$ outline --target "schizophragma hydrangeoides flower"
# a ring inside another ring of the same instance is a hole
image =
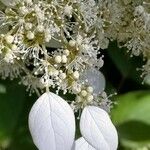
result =
[[[146,63],[141,70],[143,71],[142,75],[147,83],[150,83],[150,9],[150,5],[149,1],[138,0],[12,0],[1,0],[0,15],[0,74],[3,79],[9,77],[12,79],[20,77],[20,83],[26,86],[31,95],[34,91],[40,96],[31,110],[29,117],[29,127],[35,144],[39,150],[116,150],[118,145],[118,138],[116,130],[111,121],[108,114],[110,110],[112,103],[104,90],[105,90],[105,79],[100,70],[104,63],[103,58],[104,57],[101,53],[101,49],[107,49],[110,41],[116,40],[119,47],[126,47],[132,56],[136,56],[143,55]],[[73,111],[79,114],[80,126],[82,137],[75,141],[75,120]],[[59,91],[63,91],[63,94],[69,93],[75,95],[73,99],[66,101],[59,96]],[[56,89],[56,95],[50,92],[51,88]]]
[[[71,105],[74,110],[77,111],[90,104],[98,106],[100,102],[96,100],[101,98],[101,94],[104,90],[105,85],[103,77],[99,72],[99,69],[104,65],[103,56],[97,57],[98,53],[100,56],[100,45],[97,36],[96,28],[98,13],[98,8],[97,3],[93,0],[87,1],[89,0],[50,0],[40,1],[24,0],[22,1],[18,0],[16,1],[2,1],[5,5],[5,6],[0,13],[1,28],[7,28],[6,32],[0,34],[0,56],[1,60],[0,67],[0,73],[3,78],[10,77],[12,79],[21,76],[21,83],[27,86],[27,89],[30,93],[35,92],[39,95],[45,91],[49,91],[49,88],[55,88],[57,94],[61,89],[65,95],[68,92],[77,96],[72,102]],[[92,76],[96,79],[92,81],[90,76]],[[96,80],[100,80],[99,81],[95,86]],[[94,70],[92,75],[92,70]]]
[[[116,130],[111,121],[108,114],[112,103],[104,90],[105,90],[105,79],[100,70],[104,63],[101,50],[108,48],[110,41],[117,41],[119,47],[126,47],[132,56],[143,55],[146,64],[142,66],[142,76],[145,82],[150,83],[150,54],[149,50],[150,32],[150,4],[148,0],[59,0],[1,0],[0,15],[0,76],[4,79],[8,77],[12,79],[20,77],[20,83],[25,85],[30,93],[36,92],[40,97],[36,102],[31,110],[29,117],[29,126],[35,145],[41,150],[96,150],[116,150],[118,145],[118,138]],[[82,137],[75,141],[75,120],[73,111],[79,114],[80,124],[80,129]],[[59,91],[63,91],[63,94],[70,93],[76,96],[67,101],[58,96]],[[56,89],[56,95],[50,92],[51,88]]]

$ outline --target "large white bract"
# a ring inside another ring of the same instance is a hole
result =
[[[67,102],[60,97],[52,93],[45,93],[39,98],[33,106],[29,115],[29,128],[35,144],[38,148],[40,150],[71,150],[72,147],[74,142],[75,134],[75,120],[73,112],[71,108],[67,103]]]
[[[97,107],[91,106],[87,106],[89,107],[85,107],[82,113],[80,123],[80,128],[82,136],[84,137],[86,141],[92,145],[96,150],[116,150],[118,146],[118,137],[117,132],[115,128],[110,119],[109,115],[104,110]]]
[[[75,146],[75,150],[97,150],[91,146],[82,136],[81,139],[80,137],[77,141],[76,139]]]
[[[39,150],[117,150],[118,143],[118,139],[115,127],[113,125],[107,113],[103,110],[99,108],[92,106],[85,107],[81,116],[80,125],[80,129],[82,134],[84,138],[80,138],[75,142],[74,136],[75,134],[75,119],[72,111],[69,105],[60,97],[50,92],[44,94],[36,101],[31,110],[29,117],[29,126],[32,137],[35,144]]]

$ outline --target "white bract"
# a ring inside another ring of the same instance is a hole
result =
[[[40,150],[71,150],[74,141],[75,131],[75,121],[73,112],[71,108],[67,103],[67,102],[60,97],[52,93],[45,93],[38,99],[32,108],[29,117],[29,128],[33,138],[33,140],[35,144],[39,149]]]
[[[116,150],[118,145],[118,139],[117,135],[116,130],[111,121],[108,114],[103,110],[97,107],[89,106],[85,107],[81,116],[80,125],[80,129],[83,137],[74,142],[75,130],[75,119],[71,108],[67,102],[57,95],[50,92],[42,95],[35,103],[31,110],[29,117],[29,126],[32,137],[35,144],[39,150]]]
[[[80,137],[77,141],[76,139],[75,146],[75,150],[97,150],[91,146],[82,136],[81,139]]]
[[[80,124],[80,128],[82,136],[84,137],[86,141],[92,145],[97,150],[116,150],[118,146],[118,137],[117,132],[114,126],[111,121],[109,116],[106,111],[97,107],[91,106],[87,106],[83,111],[81,117]]]
[[[93,68],[90,68],[84,72],[81,79],[82,80],[84,81],[87,80],[88,84],[93,87],[94,91],[92,91],[96,94],[98,94],[102,92],[103,90],[104,92],[105,86],[106,84],[104,75],[99,71],[97,69]]]

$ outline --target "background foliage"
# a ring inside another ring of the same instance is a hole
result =
[[[112,120],[117,128],[119,136],[120,144],[118,150],[149,150],[150,148],[150,89],[148,85],[143,85],[140,76],[141,72],[136,70],[136,68],[140,68],[144,63],[141,57],[137,57],[131,58],[130,54],[126,53],[126,49],[118,49],[116,43],[112,43],[108,50],[103,50],[103,54],[105,55],[105,65],[102,71],[106,77],[106,81],[107,85],[106,90],[109,94],[118,93],[118,95],[111,98],[117,103],[111,111]],[[30,134],[28,128],[28,115],[31,108],[37,97],[36,95],[29,96],[29,94],[23,86],[18,84],[17,80],[12,81],[8,80],[1,80],[0,83],[0,150],[36,150],[36,149],[32,142]],[[76,137],[80,136],[79,130]],[[69,99],[69,95],[67,99]]]

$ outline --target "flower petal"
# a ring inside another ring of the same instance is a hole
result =
[[[89,107],[85,107],[82,113],[80,123],[80,128],[82,136],[83,136],[88,143],[98,150],[116,150],[118,145],[118,137],[116,129],[112,123],[108,114],[107,113],[107,112],[100,108],[93,106],[87,106]]]
[[[38,148],[40,150],[71,150],[72,147],[74,142],[75,132],[75,121],[74,114],[71,108],[67,102],[57,95],[49,92],[44,94],[37,100],[32,108],[30,113],[29,116],[29,127],[33,140],[35,144]]]
[[[81,139],[80,137],[77,141],[76,139],[75,146],[75,150],[97,150],[94,148],[89,144],[88,143],[82,136]]]

